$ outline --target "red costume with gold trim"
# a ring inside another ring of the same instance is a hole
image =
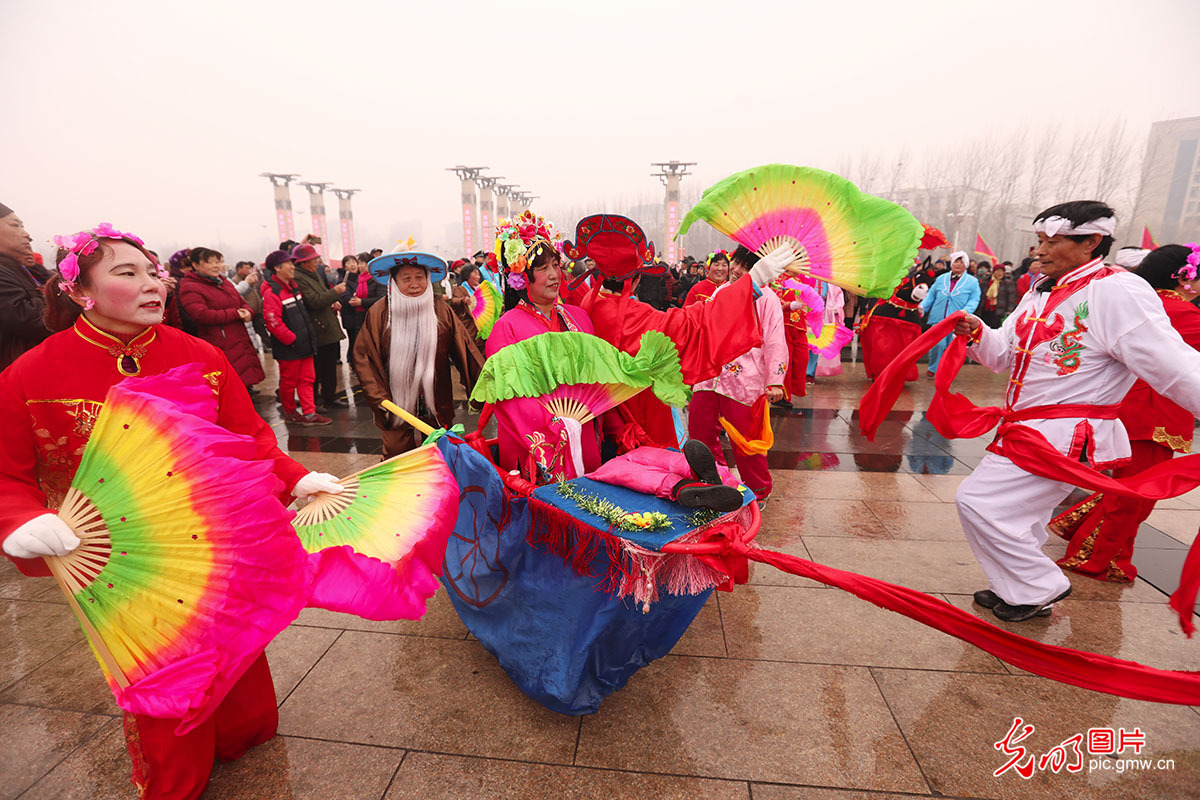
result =
[[[1049,529],[1070,542],[1066,555],[1057,562],[1063,568],[1101,580],[1123,582],[1132,581],[1138,573],[1131,561],[1135,538],[1141,524],[1153,510],[1155,502],[1096,493],[1053,520]],[[1195,419],[1189,411],[1153,390],[1145,381],[1139,379],[1122,401],[1118,414],[1129,436],[1132,453],[1129,463],[1114,470],[1113,477],[1124,478],[1172,458],[1175,453],[1191,453]],[[1171,323],[1188,345],[1200,351],[1200,310],[1173,291],[1157,290]]]
[[[0,541],[25,522],[56,508],[70,485],[109,388],[127,376],[159,374],[184,364],[199,363],[219,400],[218,425],[259,441],[259,457],[274,461],[276,473],[289,490],[309,471],[279,450],[273,430],[259,417],[239,376],[220,349],[166,325],[154,325],[127,342],[98,329],[81,317],[73,327],[53,335],[18,359],[0,375],[0,413],[5,421],[4,435],[0,439]],[[142,798],[198,798],[208,781],[214,754],[226,761],[275,736],[278,709],[265,654],[250,668],[207,722],[182,737],[173,733],[179,721],[125,714],[126,741],[133,764],[133,778]],[[11,559],[26,576],[47,576],[51,573],[42,559]]]

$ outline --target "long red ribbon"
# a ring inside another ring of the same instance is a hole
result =
[[[1006,661],[1040,675],[1094,690],[1159,702],[1185,702],[1192,705],[1200,686],[1200,673],[1158,670],[1107,656],[1051,646],[1011,634],[960,610],[917,592],[779,554],[757,551],[747,556],[785,570],[826,582],[972,643]],[[1164,462],[1118,481],[1058,452],[1038,430],[1013,422],[1004,422],[997,433],[998,450],[1022,469],[1042,477],[1071,483],[1089,490],[1151,500],[1178,496],[1200,486],[1200,453]],[[966,338],[955,337],[940,361],[927,418],[946,438],[981,437],[1004,419],[999,407],[980,407],[950,388],[966,358]],[[957,312],[920,335],[883,370],[860,402],[860,427],[871,440],[903,389],[905,375],[916,360],[952,331],[964,313]],[[1194,608],[1200,588],[1200,535],[1185,558],[1179,587],[1168,603],[1178,615],[1182,629],[1190,638],[1194,631]]]

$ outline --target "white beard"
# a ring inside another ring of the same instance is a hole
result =
[[[427,285],[425,292],[416,298],[403,295],[392,280],[389,284],[388,307],[390,325],[389,386],[393,401],[408,412],[416,413],[419,394],[423,390],[426,406],[432,411],[435,405],[434,384],[436,355],[438,340],[438,325],[434,307],[434,296],[432,284]]]

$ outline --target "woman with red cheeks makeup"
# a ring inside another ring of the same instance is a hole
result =
[[[0,546],[21,572],[32,577],[51,574],[42,556],[64,556],[81,544],[73,532],[55,513],[69,488],[110,387],[128,377],[160,374],[183,365],[199,363],[218,401],[217,425],[257,441],[259,458],[270,462],[289,493],[279,499],[284,502],[318,492],[341,492],[333,476],[311,472],[279,450],[273,430],[256,414],[244,384],[220,349],[162,323],[167,292],[162,279],[166,274],[137,237],[104,224],[55,241],[59,246],[58,269],[45,285],[47,329],[55,332],[0,373],[0,417],[6,421],[0,441]],[[212,717],[183,736],[174,734],[179,721],[125,713],[125,739],[133,766],[132,777],[141,798],[180,800],[198,798],[208,783],[214,756],[228,762],[274,736],[278,719],[276,697],[266,656],[260,654],[229,692]]]

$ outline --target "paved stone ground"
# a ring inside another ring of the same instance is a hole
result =
[[[749,584],[714,595],[671,654],[640,671],[593,716],[567,717],[548,711],[521,694],[458,619],[442,591],[421,621],[382,623],[308,609],[268,649],[281,711],[280,736],[235,763],[217,766],[206,798],[389,800],[400,798],[738,798],[760,800],[890,800],[903,797],[1040,798],[1200,798],[1200,709],[1115,699],[1034,677],[966,644],[830,588],[754,565]],[[954,488],[980,459],[986,441],[946,442],[922,418],[932,384],[927,377],[906,393],[875,444],[856,435],[852,411],[866,384],[859,368],[849,364],[843,376],[824,378],[790,414],[776,413],[775,494],[764,515],[761,545],[921,589],[977,614],[969,595],[985,582],[962,536],[953,507]],[[6,560],[0,568],[0,799],[133,798],[118,712],[77,625],[52,582],[21,578]],[[1139,538],[1139,564],[1150,579],[1114,586],[1074,577],[1075,594],[1048,618],[1010,627],[1031,638],[1173,669],[1200,668],[1200,642],[1186,640],[1164,604],[1200,520],[1200,496],[1162,503]],[[991,774],[1007,760],[995,747],[1018,715],[1036,729],[1023,744],[1036,755],[1091,727],[1141,729],[1150,770],[1085,769],[1081,774],[1039,772],[1031,780]],[[343,474],[377,461],[377,441],[366,408],[337,409],[333,427],[288,433],[265,388],[258,405],[294,456],[313,468]],[[976,403],[998,403],[1003,382],[978,367],[966,367],[961,382]]]

